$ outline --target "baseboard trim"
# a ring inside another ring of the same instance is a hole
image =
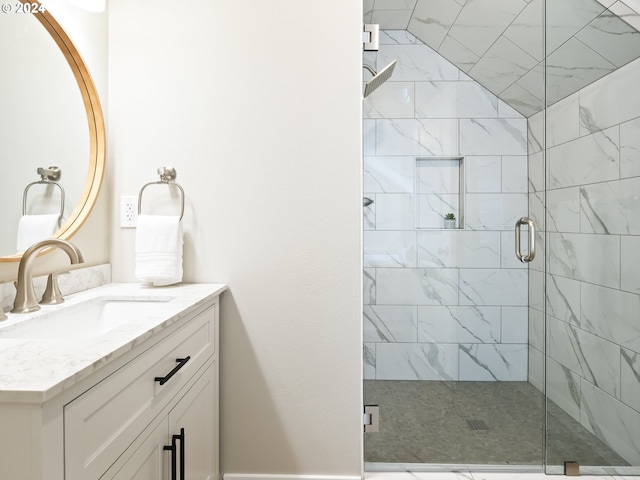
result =
[[[222,476],[224,480],[362,480],[362,476],[332,475],[300,475],[278,474],[246,474],[224,473]]]

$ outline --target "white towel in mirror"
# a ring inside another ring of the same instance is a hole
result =
[[[155,286],[171,285],[182,281],[183,271],[182,259],[183,251],[183,233],[180,218],[176,216],[168,216],[140,214],[137,221],[136,240],[135,250],[136,254],[135,275],[139,281],[151,283]]]
[[[58,226],[59,214],[44,214],[40,215],[24,215],[20,218],[17,231],[17,251],[21,252],[27,249],[32,245],[42,240],[52,237]]]

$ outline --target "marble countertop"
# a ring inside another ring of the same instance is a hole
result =
[[[0,323],[0,402],[18,402],[41,403],[53,397],[186,316],[195,309],[223,292],[228,287],[223,284],[182,284],[164,287],[155,287],[133,284],[110,284],[66,296],[63,304],[43,307],[39,311],[27,314],[8,314],[8,319]],[[81,340],[60,338],[56,339],[9,338],[11,329],[19,328],[22,321],[36,320],[44,322],[59,310],[90,302],[98,302],[101,298],[121,300],[160,300],[141,310],[137,309],[136,314],[121,325],[98,336]]]

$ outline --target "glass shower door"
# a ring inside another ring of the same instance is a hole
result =
[[[609,11],[596,0],[548,0],[546,4],[546,119],[530,118],[530,131],[540,144],[539,153],[530,157],[533,184],[539,186],[534,196],[539,206],[536,210],[544,246],[544,263],[530,274],[530,282],[544,284],[544,300],[532,305],[536,313],[530,317],[530,332],[545,353],[546,419],[546,468],[548,473],[563,473],[578,470],[582,474],[640,474],[640,302],[640,272],[638,254],[640,250],[640,91],[640,39],[638,15],[619,1]]]

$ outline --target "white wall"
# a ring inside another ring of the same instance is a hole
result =
[[[185,282],[227,282],[231,288],[222,301],[221,462],[224,473],[360,475],[361,463],[361,166],[361,2],[281,0],[272,1],[194,0],[188,6],[165,0],[111,0],[110,5],[109,163],[113,170],[114,197],[137,193],[144,182],[157,180],[156,167],[174,166],[188,199],[185,217]],[[134,230],[120,230],[115,210],[112,216],[112,257],[114,281],[134,281]]]

